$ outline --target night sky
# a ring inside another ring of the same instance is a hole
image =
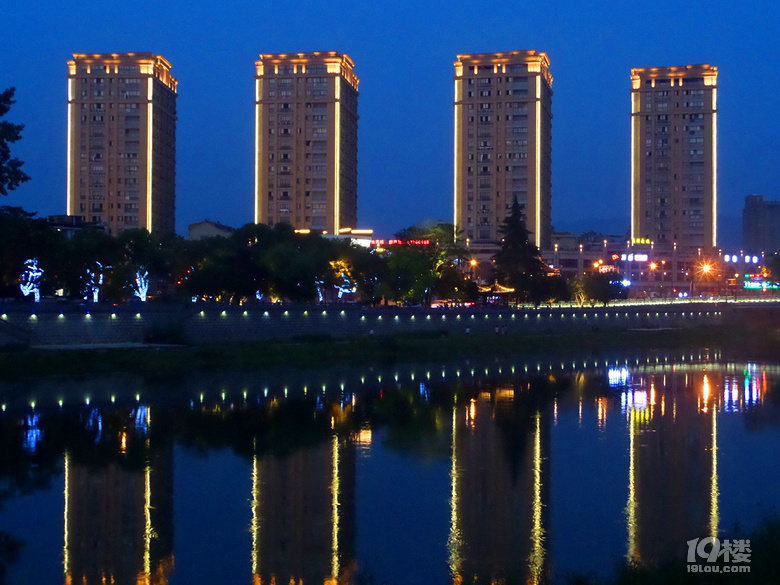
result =
[[[67,61],[73,53],[153,52],[167,58],[179,83],[177,142],[177,232],[186,235],[187,225],[205,218],[236,226],[252,221],[253,195],[254,62],[259,53],[305,52],[334,50],[351,55],[359,81],[358,222],[384,236],[424,220],[452,221],[453,63],[457,54],[535,49],[549,54],[553,77],[553,225],[557,231],[625,233],[629,224],[630,68],[708,63],[719,67],[719,209],[721,246],[739,246],[741,239],[741,215],[745,196],[753,193],[780,200],[780,161],[778,156],[780,76],[780,5],[774,0],[739,2],[659,1],[638,3],[563,1],[538,3],[309,1],[211,3],[137,0],[111,3],[7,0],[1,8],[4,24],[0,50],[0,89],[15,85],[17,102],[5,119],[26,125],[22,140],[11,148],[33,179],[0,203],[21,206],[44,215],[65,213],[66,117]]]

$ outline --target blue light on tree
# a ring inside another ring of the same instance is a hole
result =
[[[355,293],[357,289],[356,285],[351,282],[343,272],[342,275],[343,283],[334,285],[338,293],[338,299],[341,299],[344,294],[350,294]]]
[[[25,270],[20,276],[20,288],[22,293],[25,297],[33,293],[34,302],[40,302],[40,283],[44,271],[38,266],[38,262],[36,258],[25,260]]]
[[[147,435],[149,430],[149,408],[145,405],[139,405],[135,411],[134,416],[134,421],[136,430],[143,436]]]
[[[34,413],[27,416],[25,425],[26,427],[24,439],[24,449],[30,453],[35,453],[39,444],[42,439],[42,432],[39,426],[39,416]]]
[[[97,408],[93,408],[90,412],[89,417],[87,423],[87,429],[95,433],[95,443],[97,443],[101,440],[103,427],[102,424],[102,417],[100,413]]]
[[[104,267],[101,262],[95,261],[91,269],[87,269],[86,274],[86,283],[84,291],[84,300],[89,300],[90,295],[94,304],[99,302],[100,287],[103,285],[104,275],[104,270],[112,267],[110,266]]]
[[[134,295],[139,298],[142,302],[146,302],[149,285],[148,270],[147,272],[142,266],[136,273],[134,282],[131,286]]]

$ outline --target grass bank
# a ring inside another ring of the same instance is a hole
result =
[[[400,363],[414,361],[447,361],[482,356],[506,357],[557,352],[590,354],[618,350],[644,350],[702,348],[719,349],[724,359],[777,360],[780,355],[780,330],[772,328],[727,328],[719,326],[672,330],[605,331],[548,335],[498,335],[450,336],[433,332],[357,338],[343,340],[322,336],[292,340],[242,343],[218,343],[195,346],[141,346],[118,348],[44,349],[11,349],[0,352],[0,379],[13,380],[46,376],[78,376],[123,371],[152,376],[166,376],[194,370],[212,371],[225,369],[260,370],[278,366],[308,368],[316,368],[341,363],[347,365]]]

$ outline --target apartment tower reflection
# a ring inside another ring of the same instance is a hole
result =
[[[451,522],[449,543],[450,567],[454,582],[470,582],[474,577],[485,583],[506,578],[511,582],[539,583],[549,572],[549,561],[546,550],[550,495],[550,424],[548,415],[527,401],[527,396],[516,396],[513,388],[501,388],[482,393],[467,404],[453,408]]]
[[[65,521],[64,568],[66,585],[85,584],[128,583],[154,585],[165,585],[173,565],[173,446],[169,444],[153,453],[148,464],[138,467],[119,461],[97,464],[78,460],[71,452],[65,454]]]
[[[252,529],[253,547],[252,570],[255,584],[320,583],[327,584],[350,583],[356,570],[355,545],[356,448],[353,440],[341,438],[335,432],[330,439],[317,445],[301,448],[284,455],[266,455],[255,457],[253,464],[252,493]]]
[[[629,481],[626,514],[628,532],[627,559],[643,562],[682,557],[685,553],[687,540],[717,535],[719,528],[717,449],[717,395],[723,387],[723,375],[715,372],[703,373],[699,371],[681,375],[647,374],[636,378],[629,396],[624,393],[624,408],[629,434]],[[691,400],[691,394],[698,395],[698,400]],[[675,522],[661,521],[673,517]]]

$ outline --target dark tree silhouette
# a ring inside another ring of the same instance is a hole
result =
[[[504,221],[500,229],[503,236],[501,247],[494,257],[497,280],[500,284],[514,288],[518,298],[526,297],[533,288],[538,280],[546,277],[545,264],[541,261],[538,248],[531,242],[522,211],[516,197],[515,197],[509,214]]]
[[[14,190],[21,184],[29,180],[29,176],[20,169],[24,163],[17,158],[11,158],[10,144],[19,140],[24,126],[11,123],[7,121],[0,120],[0,195],[7,195],[9,190]],[[0,119],[10,110],[10,106],[15,102],[13,98],[16,89],[12,87],[0,93]]]

